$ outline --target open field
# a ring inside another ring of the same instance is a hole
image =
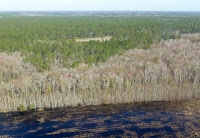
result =
[[[107,37],[102,37],[92,38],[78,39],[76,39],[76,42],[87,42],[94,41],[98,41],[102,42],[111,40],[113,38],[110,36],[105,36]]]

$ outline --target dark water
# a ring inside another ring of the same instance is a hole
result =
[[[114,105],[98,106],[78,107],[57,109],[49,110],[37,111],[29,115],[19,116],[18,113],[12,113],[8,114],[0,113],[0,136],[7,137],[29,137],[27,138],[36,137],[112,137],[110,136],[119,137],[188,137],[200,137],[200,101],[189,101],[187,102],[154,102],[150,103],[130,104]]]

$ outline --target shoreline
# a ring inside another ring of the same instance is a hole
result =
[[[142,102],[138,102],[126,103],[110,104],[93,105],[86,105],[70,106],[66,107],[52,108],[38,108],[33,110],[32,113],[30,113],[26,112],[23,116],[31,115],[31,114],[36,112],[36,113],[48,111],[60,110],[65,109],[63,110],[68,109],[85,108],[96,107],[100,107],[117,106],[115,107],[119,106],[134,105],[138,106],[136,105],[153,105],[159,103],[159,104],[170,103],[194,103],[192,102],[199,103],[200,105],[200,99],[193,99],[189,100],[182,100],[166,101],[158,101]],[[19,116],[19,111],[9,111],[1,112],[0,110],[0,115],[3,114],[18,114]]]

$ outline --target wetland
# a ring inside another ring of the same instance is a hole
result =
[[[47,109],[40,111],[36,111],[31,114],[20,116],[17,112],[9,113],[0,113],[0,136],[5,137],[50,137],[113,137],[111,136],[120,137],[190,137],[200,137],[200,100],[192,100],[194,101],[170,102],[153,102],[145,103],[125,104],[111,105],[76,107],[71,107],[56,109]]]

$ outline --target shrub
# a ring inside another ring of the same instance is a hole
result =
[[[24,114],[26,112],[26,108],[24,104],[21,104],[18,109],[18,110],[20,114]]]
[[[77,67],[79,64],[79,63],[80,62],[77,61],[73,62],[74,63],[70,66],[73,68]]]
[[[34,104],[30,104],[28,107],[28,111],[32,111],[35,110],[35,105]]]

